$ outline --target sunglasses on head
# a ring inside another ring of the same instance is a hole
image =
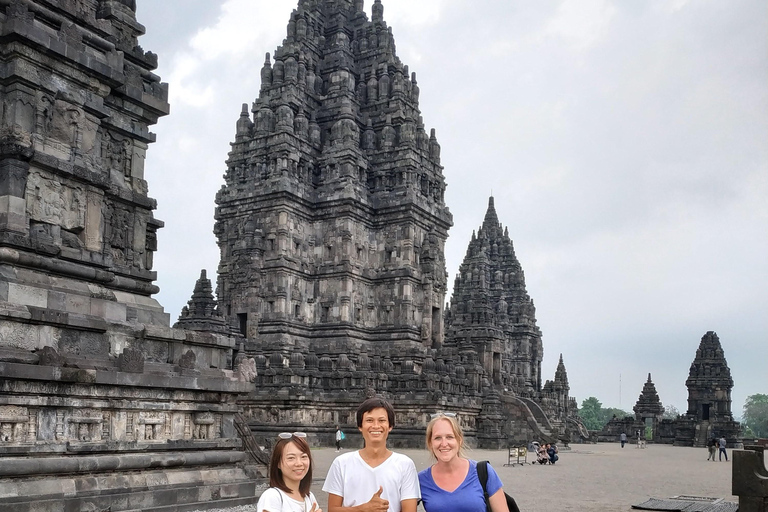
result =
[[[430,419],[433,419],[439,417],[445,417],[454,418],[456,417],[456,413],[448,412],[438,412],[430,414]]]
[[[279,439],[290,439],[294,437],[299,438],[306,438],[307,434],[304,432],[295,432],[291,433],[287,432],[283,432],[278,434]]]

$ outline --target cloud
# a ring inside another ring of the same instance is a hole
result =
[[[574,50],[583,51],[593,46],[604,37],[612,19],[616,12],[616,8],[607,0],[563,0],[558,8],[556,16],[549,21],[542,37],[555,37],[562,38]]]

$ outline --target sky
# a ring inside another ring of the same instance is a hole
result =
[[[399,58],[417,73],[425,128],[436,128],[447,187],[445,199],[455,221],[445,248],[449,283],[453,282],[473,231],[481,225],[491,194],[501,223],[509,228],[544,339],[543,377],[552,379],[561,352],[568,372],[571,393],[580,402],[593,395],[606,406],[632,410],[650,373],[663,404],[687,410],[686,378],[701,338],[708,331],[717,331],[734,379],[733,412],[739,418],[747,395],[768,392],[768,4],[763,0],[538,0],[384,0],[384,19],[393,29]],[[152,128],[158,141],[149,148],[145,172],[151,196],[159,200],[155,216],[164,221],[154,260],[161,292],[156,296],[174,322],[204,267],[214,281],[219,254],[213,233],[214,195],[224,182],[225,162],[242,104],[257,99],[264,56],[281,44],[295,0],[138,0],[137,18],[148,30],[138,43],[159,55],[158,75],[170,86],[171,113]]]

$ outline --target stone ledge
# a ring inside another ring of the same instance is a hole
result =
[[[6,444],[0,447],[0,456],[19,457],[42,455],[67,454],[112,454],[120,455],[130,453],[164,452],[186,450],[240,450],[243,442],[238,438],[220,438],[213,440],[168,440],[164,442],[128,442],[124,441],[72,442],[60,442],[53,444],[49,442],[38,441],[31,443]]]
[[[26,364],[0,362],[0,375],[7,379],[52,381],[57,382],[75,382],[91,384],[103,384],[119,386],[131,386],[151,388],[162,388],[200,390],[209,392],[246,393],[251,390],[253,384],[229,378],[223,372],[220,378],[209,376],[167,376],[155,374],[135,373],[55,367]]]
[[[7,478],[82,473],[146,470],[152,468],[165,468],[219,465],[223,464],[232,465],[246,460],[245,452],[216,450],[211,451],[177,452],[138,454],[99,455],[68,457],[22,458],[4,458],[0,464],[0,477]],[[10,497],[8,486],[34,485],[34,482],[23,481],[19,483],[0,483],[0,497]],[[29,490],[25,495],[47,494],[44,492],[36,493]]]

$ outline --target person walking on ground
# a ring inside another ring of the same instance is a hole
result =
[[[718,444],[718,440],[714,437],[709,441],[708,446],[708,461],[710,460],[715,461],[715,457]]]
[[[341,442],[344,438],[345,437],[339,426],[336,427],[335,438],[336,448],[336,452],[339,452],[341,447]]]
[[[323,491],[328,492],[328,512],[416,512],[418,501],[421,497],[417,472],[414,462],[406,456],[389,450],[386,445],[387,439],[395,424],[395,413],[390,403],[381,398],[376,397],[365,400],[356,410],[356,421],[364,441],[363,449],[339,455],[332,463],[323,486]]]
[[[719,461],[723,461],[722,460],[723,455],[725,455],[726,463],[728,460],[728,456],[726,450],[726,439],[722,436],[719,440]]]
[[[437,413],[428,424],[426,432],[426,447],[436,462],[431,466],[418,474],[424,508],[425,512],[486,512],[486,501],[482,485],[478,475],[478,463],[464,457],[464,438],[462,430],[453,414]],[[502,482],[493,468],[488,463],[486,488],[488,497],[489,512],[509,512]]]
[[[257,504],[257,512],[322,512],[314,495],[310,490],[312,478],[312,459],[309,446],[306,440],[306,434],[301,432],[279,434],[279,440],[274,446],[269,465],[269,477],[270,487],[263,492]]]
[[[627,436],[625,432],[621,432],[623,433],[620,435],[621,448],[624,448],[625,444],[627,441]]]

